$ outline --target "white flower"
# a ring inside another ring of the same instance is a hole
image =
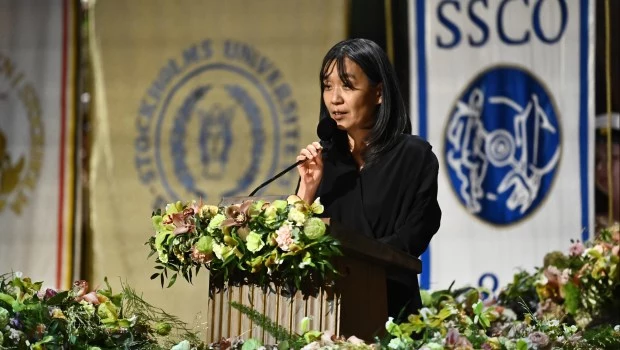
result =
[[[191,346],[191,345],[188,340],[184,340],[179,343],[171,348],[171,350],[190,350]]]
[[[620,332],[620,325],[616,325],[615,327],[614,325],[614,331],[616,332]]]
[[[420,309],[419,313],[421,317],[425,320],[427,320],[429,316],[433,314],[433,313],[429,308],[425,307],[421,309]]]
[[[318,341],[314,341],[310,343],[301,348],[301,350],[317,350],[321,349],[321,345]]]

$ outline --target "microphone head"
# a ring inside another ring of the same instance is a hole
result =
[[[320,140],[326,142],[331,142],[335,131],[337,127],[336,121],[329,117],[325,117],[321,119],[317,127],[317,134]]]

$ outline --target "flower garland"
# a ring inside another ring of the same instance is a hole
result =
[[[179,274],[190,283],[203,266],[210,271],[210,289],[212,293],[232,285],[255,285],[267,290],[279,285],[283,295],[292,295],[299,290],[305,295],[315,295],[321,287],[331,285],[338,273],[330,261],[341,254],[340,245],[336,239],[328,233],[329,228],[319,216],[325,210],[318,199],[310,205],[293,194],[285,200],[276,200],[271,203],[260,200],[243,202],[239,205],[220,207],[194,202],[168,204],[163,211],[159,210],[153,213],[152,220],[155,233],[147,242],[151,249],[150,257],[156,254],[156,271],[150,279],[160,278],[162,288],[168,279],[168,287],[173,286]]]

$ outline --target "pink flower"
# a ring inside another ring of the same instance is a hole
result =
[[[191,207],[183,210],[182,212],[171,214],[164,218],[163,224],[173,224],[175,228],[173,232],[175,235],[180,234],[186,233],[194,229],[194,225],[191,220],[194,214],[194,209]]]
[[[211,261],[213,257],[213,253],[205,253],[201,252],[194,246],[192,249],[191,258],[192,260],[201,264],[205,264]]]
[[[293,239],[292,238],[292,232],[291,227],[289,224],[285,224],[280,227],[276,232],[276,241],[278,245],[283,251],[287,251],[289,250],[289,246],[294,243]]]
[[[95,305],[99,305],[100,303],[100,301],[96,292],[94,291],[92,291],[88,293],[81,297],[81,300],[83,300],[91,304]]]
[[[616,256],[620,256],[620,245],[616,245],[614,246],[613,246],[612,250],[612,254]]]
[[[574,257],[576,256],[580,256],[585,250],[584,244],[579,241],[577,241],[570,246],[569,251],[569,255]]]

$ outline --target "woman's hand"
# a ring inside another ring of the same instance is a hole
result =
[[[313,142],[313,143],[302,149],[296,159],[297,161],[306,160],[297,167],[301,180],[297,195],[308,203],[312,203],[317,190],[322,178],[323,173],[322,146],[317,142]]]

